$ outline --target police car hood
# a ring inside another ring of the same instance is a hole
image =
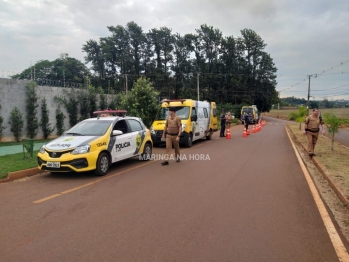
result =
[[[73,149],[81,145],[86,145],[90,143],[92,141],[100,137],[101,136],[62,136],[45,145],[45,147],[49,150],[57,150],[57,151]]]

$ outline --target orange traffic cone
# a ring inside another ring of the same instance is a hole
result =
[[[247,137],[247,133],[246,128],[244,128],[243,135],[243,137]]]
[[[251,130],[247,129],[247,135],[250,135],[250,131]]]
[[[230,128],[228,128],[226,132],[226,139],[231,139]]]
[[[255,125],[253,125],[252,129],[252,133],[255,133],[256,132],[255,127]]]

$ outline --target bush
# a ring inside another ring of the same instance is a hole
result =
[[[44,97],[41,101],[41,107],[42,117],[40,123],[41,128],[42,128],[44,139],[47,139],[50,134],[52,133],[55,128],[56,127],[51,128],[51,124],[49,122],[49,110],[47,109],[47,105],[46,100]]]
[[[56,111],[56,121],[57,135],[59,136],[63,134],[65,130],[63,129],[65,129],[64,124],[64,119],[66,118],[64,114],[63,113],[60,108],[57,108]]]
[[[0,142],[3,135],[3,131],[6,127],[7,126],[3,126],[3,117],[1,115],[0,113]],[[1,109],[1,103],[0,105],[0,111]]]
[[[79,99],[74,88],[72,88],[70,93],[66,92],[66,93],[69,98],[68,100],[63,96],[64,97],[55,96],[54,99],[59,103],[64,105],[69,115],[69,121],[70,127],[74,126],[78,121],[78,113]]]
[[[22,136],[22,131],[24,123],[23,122],[22,115],[18,108],[16,107],[14,107],[11,112],[10,114],[10,118],[9,123],[11,126],[11,133],[12,131],[17,142],[19,142]]]
[[[29,138],[33,138],[36,136],[39,125],[37,114],[38,100],[38,98],[35,87],[36,87],[36,83],[32,81],[25,85],[26,91],[26,110],[27,130],[27,134]]]

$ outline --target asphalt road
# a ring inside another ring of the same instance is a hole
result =
[[[95,177],[92,173],[52,175],[44,174],[13,182],[0,184],[0,198],[2,202],[0,212],[1,227],[0,232],[0,261],[196,261],[335,261],[339,261],[335,250],[285,130],[285,120],[268,119],[267,124],[261,131],[243,139],[241,125],[232,128],[232,139],[219,138],[219,132],[215,133],[211,141],[202,140],[194,143],[192,148],[182,148],[182,154],[187,158],[180,163],[171,161],[169,166],[161,166],[159,161],[139,162],[136,158],[114,165],[106,177]],[[158,154],[164,153],[164,148],[155,148],[153,153]]]

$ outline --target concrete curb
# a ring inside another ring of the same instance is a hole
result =
[[[339,199],[346,207],[349,211],[349,203],[348,196],[346,196],[343,192],[335,183],[329,176],[328,173],[329,173],[324,165],[321,164],[316,158],[316,156],[313,156],[311,159],[314,164],[322,175],[328,182],[331,188],[332,188]],[[288,130],[292,133],[295,138],[306,152],[307,152],[307,148],[299,141],[297,137],[289,127],[288,126]]]
[[[40,170],[36,167],[37,168],[33,168],[19,171],[14,172],[10,172],[6,178],[0,180],[0,183],[3,183],[13,181],[17,179],[23,178],[39,174],[48,172],[46,171]]]
[[[331,187],[334,191],[337,196],[344,205],[349,209],[349,203],[348,196],[346,196],[340,188],[336,186],[335,182],[328,176],[328,172],[325,166],[323,166],[319,161],[318,162],[314,156],[312,160],[314,164],[322,174],[325,179],[327,180]]]

